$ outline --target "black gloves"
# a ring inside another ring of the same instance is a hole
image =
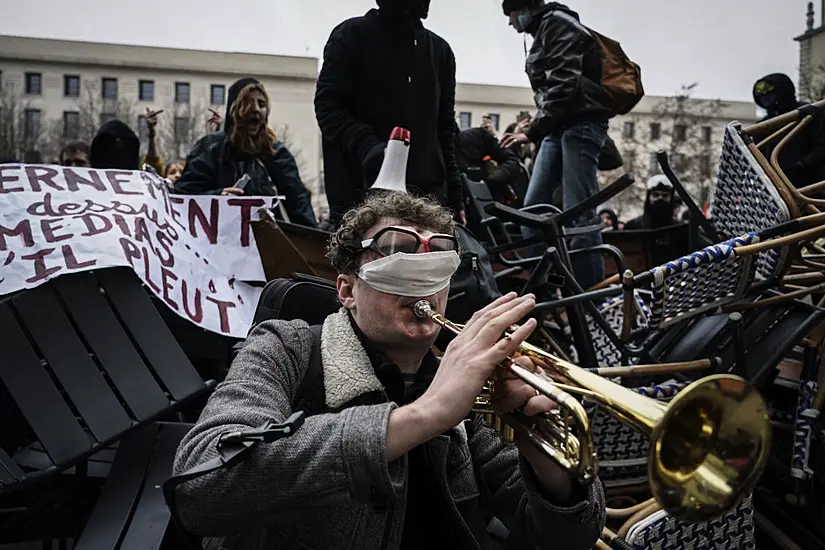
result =
[[[386,143],[379,143],[372,147],[365,156],[362,162],[362,170],[366,189],[372,186],[376,180],[380,172],[383,163],[386,146]]]

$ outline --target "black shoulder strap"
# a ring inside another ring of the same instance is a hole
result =
[[[175,489],[181,484],[221,469],[230,468],[245,459],[251,449],[258,441],[231,442],[226,441],[224,445],[219,442],[219,456],[166,480],[163,485],[163,494],[171,512],[173,521],[191,548],[200,548],[196,538],[186,531],[175,507]],[[313,344],[309,366],[297,391],[293,405],[293,415],[287,422],[293,421],[299,415],[298,411],[303,411],[306,417],[326,412],[321,346],[322,325],[310,326],[313,336]]]
[[[321,350],[321,343],[322,325],[315,325],[311,327],[313,335],[313,345],[310,362],[308,369],[296,393],[293,405],[293,411],[303,410],[307,416],[322,414],[326,411],[323,370]]]

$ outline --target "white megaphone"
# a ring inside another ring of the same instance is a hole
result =
[[[385,154],[381,169],[377,178],[371,189],[382,189],[392,191],[407,192],[406,179],[406,175],[410,144],[410,132],[406,129],[397,126],[391,133],[389,141],[385,150]]]

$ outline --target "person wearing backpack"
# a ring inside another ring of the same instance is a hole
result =
[[[602,60],[600,44],[591,31],[581,24],[576,13],[560,3],[546,3],[542,0],[503,0],[503,10],[516,32],[533,35],[534,41],[526,61],[526,70],[534,92],[537,111],[527,131],[505,135],[501,144],[506,148],[515,144],[532,142],[540,145],[525,199],[525,206],[540,204],[553,204],[553,194],[557,187],[562,186],[564,210],[572,207],[598,192],[597,176],[600,152],[607,136],[608,122],[615,114],[610,97],[602,86]],[[575,255],[572,268],[580,286],[586,289],[600,282],[604,276],[603,260],[599,254]],[[570,239],[570,250],[589,248],[601,244],[601,236],[598,231]],[[573,222],[576,227],[598,223],[595,209],[590,209]],[[544,247],[538,246],[529,251],[530,255],[542,255]],[[524,237],[533,236],[537,230],[524,228]]]

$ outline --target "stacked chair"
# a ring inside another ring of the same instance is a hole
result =
[[[0,436],[0,542],[62,541],[72,540],[76,550],[159,548],[166,538],[171,516],[159,487],[170,474],[177,445],[192,425],[184,422],[179,411],[210,392],[216,381],[203,379],[180,348],[140,281],[131,269],[115,268],[63,276],[36,288],[5,297],[0,304],[0,331],[5,335],[0,350],[0,415],[4,416]]]
[[[613,509],[603,545],[630,543],[636,548],[754,548],[759,535],[778,542],[784,536],[777,524],[796,534],[803,548],[824,548],[825,532],[802,526],[782,505],[789,502],[802,508],[816,499],[816,508],[807,507],[814,518],[824,509],[811,492],[822,489],[823,461],[817,423],[825,395],[818,376],[825,334],[825,252],[821,245],[825,230],[823,183],[796,190],[778,163],[782,148],[797,136],[825,102],[748,129],[734,122],[727,127],[710,219],[706,220],[668,164],[665,153],[658,154],[662,168],[691,211],[690,254],[637,274],[625,269],[621,253],[604,245],[596,250],[571,251],[565,246],[571,235],[583,230],[564,227],[585,208],[575,207],[564,213],[547,204],[517,211],[491,202],[483,188],[469,187],[476,226],[495,264],[524,269],[522,292],[536,292],[540,299],[533,314],[541,321],[532,341],[544,348],[665,403],[696,378],[719,373],[739,374],[756,387],[768,400],[776,432],[767,480],[724,517],[703,525],[682,523],[645,502],[647,440],[597,407],[590,407],[595,445],[601,463],[600,476],[612,502],[626,507]],[[570,256],[591,253],[612,255],[620,274],[589,290],[578,287],[570,266]],[[521,227],[540,229],[547,249],[541,257],[526,257],[522,251],[530,242],[520,238]],[[589,201],[588,208],[623,190],[618,182]],[[800,360],[799,380],[787,378],[788,358]]]

